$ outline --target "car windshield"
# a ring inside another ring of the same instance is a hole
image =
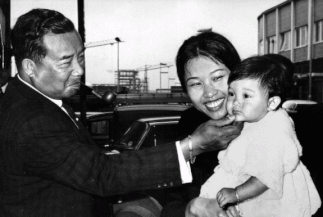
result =
[[[147,124],[142,122],[134,122],[132,126],[128,129],[118,144],[119,145],[123,146],[123,148],[130,149],[134,149],[139,142],[142,137],[143,133],[144,134],[147,127]]]

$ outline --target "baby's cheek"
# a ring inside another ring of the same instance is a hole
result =
[[[228,101],[226,107],[227,111],[229,115],[233,115],[233,111],[232,113],[233,109],[232,102]]]

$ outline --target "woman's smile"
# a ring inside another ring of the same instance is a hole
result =
[[[217,108],[221,107],[224,101],[224,98],[220,98],[222,99],[213,100],[215,101],[209,101],[205,103],[204,103],[206,107],[210,110],[219,109]]]
[[[230,73],[229,69],[223,64],[219,62],[213,60],[207,57],[200,56],[189,61],[186,67],[185,76],[187,92],[195,108],[204,113],[212,119],[216,120],[222,118],[227,114],[226,107],[227,98],[228,92],[228,87],[227,80]]]

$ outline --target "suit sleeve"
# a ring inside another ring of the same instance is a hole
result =
[[[161,216],[164,217],[184,217],[186,207],[189,201],[199,196],[201,186],[212,173],[214,168],[217,164],[217,153],[209,152],[211,153],[204,153],[198,156],[195,163],[191,165],[191,169],[193,178],[193,182],[188,184],[183,185],[176,188],[167,189],[165,196],[165,204],[164,204]],[[199,125],[210,119],[203,113],[199,112],[193,107],[182,113],[181,118],[179,122],[178,127],[179,134],[181,139],[187,137],[187,135],[192,134]]]
[[[27,120],[17,128],[16,139],[18,145],[17,152],[17,156],[23,160],[23,170],[28,174],[45,178],[71,187],[92,194],[103,196],[126,193],[130,191],[141,190],[153,188],[162,188],[181,184],[181,180],[175,143],[169,144],[155,148],[134,152],[127,152],[123,154],[106,156],[108,155],[101,154],[100,150],[86,143],[86,140],[72,130],[70,123],[66,123],[65,117],[45,114],[38,114]]]

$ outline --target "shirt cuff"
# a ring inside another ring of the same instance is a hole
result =
[[[183,184],[192,182],[192,177],[190,165],[189,161],[186,162],[184,156],[184,155],[181,148],[180,143],[179,141],[176,142],[176,146],[179,162],[180,167],[180,171],[182,182]]]

